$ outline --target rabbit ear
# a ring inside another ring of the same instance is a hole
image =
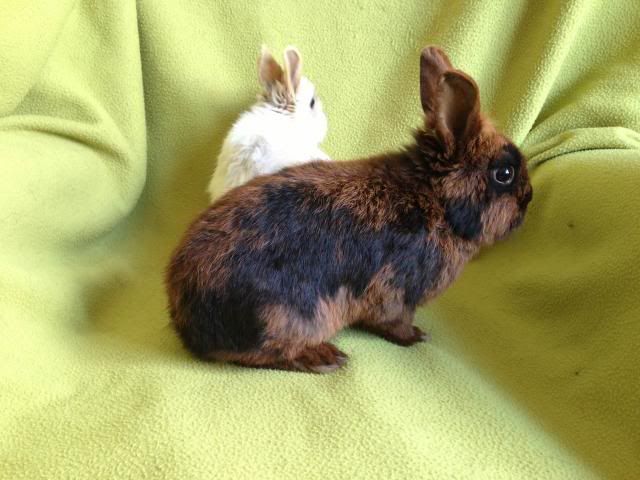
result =
[[[480,123],[480,111],[479,90],[475,81],[468,75],[458,70],[454,69],[445,53],[437,47],[428,47],[422,50],[420,70],[420,87],[421,101],[425,116],[426,126],[435,131],[439,139],[449,150],[475,132]]]
[[[301,56],[298,50],[294,46],[290,46],[285,49],[284,55],[285,73],[285,80],[291,93],[295,95],[300,83],[302,64]]]
[[[277,83],[284,83],[284,73],[281,67],[273,57],[265,45],[262,46],[261,54],[258,61],[258,74],[260,82],[267,91]]]
[[[438,47],[433,46],[425,47],[422,51],[420,61],[420,91],[421,101],[424,113],[428,115],[435,115],[437,107],[436,97],[440,80],[445,72],[453,69],[452,65],[443,50]]]
[[[438,111],[441,121],[442,135],[452,135],[454,140],[462,141],[470,134],[475,133],[475,128],[479,122],[480,106],[478,86],[472,78],[460,71],[453,70],[445,73],[442,79],[438,95],[439,107]]]

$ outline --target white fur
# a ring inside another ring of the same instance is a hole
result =
[[[296,93],[296,107],[294,112],[283,111],[266,102],[257,103],[249,111],[242,114],[232,127],[225,140],[218,158],[217,165],[208,187],[208,192],[212,202],[229,190],[248,181],[256,176],[274,173],[283,168],[315,160],[331,160],[319,147],[326,135],[328,122],[320,101],[316,96],[314,107],[310,109],[310,104],[315,95],[315,87],[306,77],[302,77]]]

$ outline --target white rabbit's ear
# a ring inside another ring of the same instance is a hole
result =
[[[285,79],[287,86],[291,93],[295,95],[300,83],[302,68],[302,62],[300,53],[295,47],[290,46],[285,49],[284,55],[285,73]]]
[[[271,54],[265,45],[262,45],[261,54],[258,61],[258,74],[260,83],[266,91],[270,91],[276,83],[285,83],[285,78],[284,71]]]

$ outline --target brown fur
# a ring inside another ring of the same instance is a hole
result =
[[[314,316],[313,323],[301,318],[289,309],[281,306],[267,307],[263,313],[263,320],[266,326],[266,339],[286,339],[287,345],[297,345],[300,350],[304,347],[317,345],[332,337],[340,330],[355,323],[368,324],[391,322],[403,317],[405,313],[403,301],[403,293],[390,285],[393,273],[389,267],[383,267],[372,280],[361,297],[356,299],[346,288],[340,288],[334,297],[319,299]]]
[[[476,254],[479,249],[479,245],[475,242],[463,242],[456,238],[450,235],[440,235],[437,240],[439,246],[442,250],[443,254],[448,260],[443,269],[434,286],[426,292],[421,303],[425,303],[437,297],[452,284],[462,271],[467,262]]]

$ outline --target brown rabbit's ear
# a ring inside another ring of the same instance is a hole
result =
[[[443,139],[450,135],[453,141],[464,141],[471,134],[475,132],[480,120],[480,111],[479,90],[475,81],[470,77],[462,72],[454,70],[445,73],[441,81],[438,96],[438,114],[440,121],[436,126]]]
[[[477,84],[473,79],[461,71],[454,69],[446,54],[439,47],[428,47],[422,50],[420,69],[420,88],[421,100],[427,127],[434,130],[442,143],[449,150],[475,132],[477,127],[480,123],[480,114],[479,91]]]
[[[290,46],[285,49],[284,55],[285,67],[285,81],[290,92],[294,95],[298,88],[300,83],[302,64],[301,56],[298,50],[294,46]]]
[[[421,53],[420,64],[420,93],[423,110],[427,116],[436,114],[437,106],[437,94],[440,81],[444,73],[453,69],[450,61],[442,49],[433,46],[423,48]]]
[[[268,91],[277,83],[284,83],[284,71],[270,53],[266,46],[262,46],[261,54],[258,61],[258,74],[261,85]]]

